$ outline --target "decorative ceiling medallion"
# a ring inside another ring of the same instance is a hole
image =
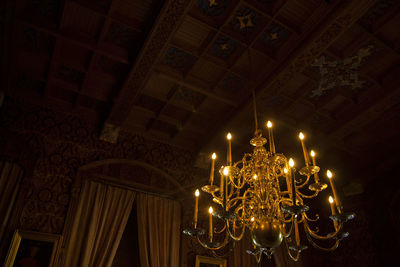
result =
[[[210,52],[214,55],[220,58],[225,59],[227,58],[234,53],[238,45],[238,43],[234,40],[228,37],[224,36],[219,36],[215,41],[212,46]]]
[[[321,77],[318,87],[312,91],[310,96],[311,98],[321,96],[327,91],[335,87],[339,86],[343,86],[348,87],[353,90],[364,87],[366,82],[359,80],[358,70],[363,59],[371,54],[373,46],[369,45],[360,49],[355,56],[348,57],[341,61],[331,61],[327,59],[324,55],[317,59],[315,59],[311,66],[319,68],[319,72]]]
[[[257,22],[257,15],[256,11],[253,10],[248,7],[241,7],[236,11],[235,15],[231,21],[230,23],[234,30],[238,32],[246,34],[246,33],[250,31],[256,26]]]
[[[172,47],[168,49],[166,54],[164,58],[164,62],[168,65],[185,73],[191,68],[194,62],[194,60],[193,56],[186,52],[174,47]]]
[[[218,16],[220,15],[226,10],[227,6],[227,0],[198,0],[197,3],[197,7],[202,9],[203,14],[207,15],[208,16]]]
[[[381,17],[383,16],[394,3],[394,1],[390,0],[379,0],[362,18],[361,16],[360,22],[363,26],[370,27]]]
[[[221,81],[220,86],[221,87],[224,89],[233,91],[237,91],[241,89],[245,85],[246,81],[246,80],[232,73],[230,73]]]
[[[287,30],[285,28],[278,24],[275,24],[268,26],[265,31],[261,33],[260,39],[262,43],[269,47],[274,48],[281,46],[288,38],[289,34]]]

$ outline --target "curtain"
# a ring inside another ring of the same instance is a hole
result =
[[[144,194],[140,194],[137,198],[138,231],[139,245],[140,261],[142,267],[174,267],[179,266],[179,255],[181,231],[180,232],[181,212],[179,203],[175,201],[171,200]]]
[[[117,249],[126,225],[135,197],[135,192],[122,188],[87,180],[84,184],[72,227],[71,236],[66,251],[65,266],[94,266],[98,267],[111,266]]]
[[[2,238],[5,230],[18,193],[23,172],[21,167],[19,165],[5,161],[0,161],[0,223],[1,221],[0,230],[0,241]]]

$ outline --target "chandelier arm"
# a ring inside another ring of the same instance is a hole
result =
[[[304,216],[301,216],[301,219],[296,222],[298,223],[303,223],[305,221]],[[304,215],[304,214],[305,213],[301,214]]]
[[[242,189],[246,183],[244,178],[244,176],[242,180],[243,180],[242,184],[236,184],[234,180],[235,177],[231,175],[229,177],[229,181],[233,184],[235,188],[240,189]],[[243,162],[243,160],[241,161],[239,161],[234,164],[233,167],[237,167],[238,164]],[[237,177],[239,182],[240,182],[240,179],[239,178],[243,175],[237,175],[239,176],[235,176]]]
[[[291,234],[293,230],[294,226],[294,222],[292,218],[289,222],[291,222],[291,224],[290,228],[288,232],[286,232],[286,224],[284,224],[282,228],[280,229],[282,229],[282,233],[284,237],[284,238],[288,238]]]
[[[229,225],[229,221],[226,222],[226,227],[228,232],[230,236],[233,240],[238,241],[242,239],[245,232],[245,225],[243,225],[242,230],[239,236],[236,237],[230,230]]]
[[[307,175],[307,177],[306,179],[302,184],[298,185],[297,184],[296,182],[296,189],[301,188],[302,188],[306,185],[307,185],[309,181],[311,176]]]
[[[335,231],[335,232],[331,234],[327,234],[326,236],[323,236],[316,234],[316,231],[314,231],[310,228],[308,223],[305,220],[304,225],[305,232],[312,236],[313,238],[321,240],[326,240],[331,239],[335,237],[336,237],[342,228],[342,224],[341,223]]]
[[[317,244],[313,240],[311,236],[306,232],[306,236],[311,245],[315,248],[325,251],[332,251],[336,249],[339,245],[340,241],[338,240],[336,240],[335,244],[333,246],[326,248],[327,247],[322,247]]]
[[[255,255],[254,255],[256,259],[257,263],[260,263],[262,254],[261,248],[258,253]]]
[[[216,229],[214,232],[214,233],[219,234],[223,232],[224,230],[225,232],[226,227],[225,223],[224,226],[220,229],[222,230],[217,231]]]
[[[315,219],[312,219],[308,217],[307,213],[304,213],[304,215],[307,221],[314,222],[318,221],[320,217],[319,218],[319,214],[317,214],[315,215]]]
[[[300,256],[300,252],[298,251],[297,250],[296,257],[295,257],[291,254],[291,250],[289,248],[286,240],[285,239],[285,244],[288,254],[292,260],[297,262],[298,261]]]
[[[304,198],[310,198],[308,199],[316,197],[318,195],[319,191],[315,191],[312,195],[306,195],[302,193],[299,191],[297,191],[297,194]]]
[[[229,235],[226,231],[226,234],[224,240],[219,246],[215,247],[211,247],[209,246],[205,243],[200,240],[199,236],[197,236],[197,239],[200,245],[207,249],[212,250],[218,250],[226,246],[226,245],[229,241]]]
[[[279,195],[284,195],[282,196],[287,195],[288,195],[291,193],[288,191],[281,191],[280,190]]]

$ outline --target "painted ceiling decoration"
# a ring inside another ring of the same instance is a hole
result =
[[[269,26],[268,26],[265,31],[261,33],[260,39],[262,43],[269,47],[274,48],[281,46],[288,38],[289,34],[288,30],[284,27],[278,24],[273,24]]]
[[[234,30],[241,33],[245,34],[253,28],[254,28],[257,23],[257,12],[249,7],[244,6],[239,8],[236,12],[235,16],[233,18],[230,23]]]
[[[348,87],[352,90],[363,87],[366,81],[360,80],[359,77],[358,70],[364,58],[365,58],[371,54],[373,47],[371,44],[358,50],[357,54],[353,56],[348,57],[341,61],[335,60],[332,61],[327,59],[324,55],[315,60],[311,65],[311,66],[319,68],[320,75],[320,79],[318,87],[312,91],[310,96],[311,98],[321,96],[327,91],[339,86]]]
[[[237,41],[226,36],[222,35],[221,34],[215,41],[212,46],[211,50],[211,54],[212,54],[220,58],[225,59],[234,53],[238,45]]]
[[[197,7],[201,8],[203,13],[208,16],[218,16],[222,14],[226,9],[227,8],[228,0],[198,0],[197,3]]]

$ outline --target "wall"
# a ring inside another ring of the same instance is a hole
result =
[[[27,105],[7,97],[5,102],[0,111],[0,157],[20,163],[26,171],[21,190],[8,230],[7,236],[1,243],[0,251],[3,258],[9,244],[12,233],[17,228],[27,230],[58,234],[62,233],[71,195],[71,187],[76,177],[78,168],[91,162],[112,158],[137,160],[155,166],[176,179],[183,186],[189,186],[196,181],[197,174],[202,174],[201,170],[191,167],[194,158],[192,152],[166,144],[147,139],[140,135],[121,132],[117,145],[98,140],[98,130],[96,126],[84,121],[77,117],[58,113],[48,109],[32,105]]]

